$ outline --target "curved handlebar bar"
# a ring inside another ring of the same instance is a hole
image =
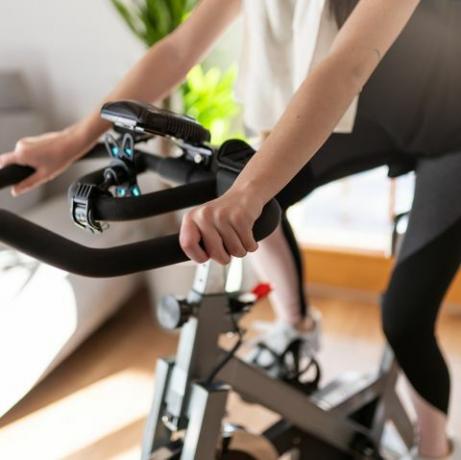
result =
[[[29,166],[11,165],[0,170],[0,189],[6,188],[14,185],[24,180],[30,176],[35,172],[35,169]],[[107,153],[103,144],[97,144],[85,155],[84,159],[90,159],[106,157]]]
[[[4,210],[0,210],[0,241],[32,257],[66,271],[83,276],[98,278],[120,276],[142,271],[153,269],[186,261],[188,258],[180,247],[178,234],[169,235],[136,243],[105,249],[95,249],[78,244]],[[280,210],[277,204],[273,200],[266,207],[264,212],[255,224],[254,233],[257,240],[261,240],[270,234],[278,224]]]
[[[0,170],[0,188],[5,188],[13,185],[23,180],[32,175],[36,171],[32,168],[27,166],[11,165]]]
[[[138,174],[149,170],[155,172],[162,177],[184,185],[135,197],[116,198],[110,195],[100,194],[92,198],[92,206],[93,218],[97,221],[110,221],[114,222],[141,219],[201,204],[209,200],[211,191],[216,189],[216,174],[207,169],[203,169],[182,158],[164,158],[135,149],[136,155],[136,169]],[[73,195],[76,187],[81,183],[99,186],[104,180],[104,169],[100,169],[83,177],[69,189],[69,194]]]
[[[105,249],[90,248],[76,243],[0,208],[0,242],[39,260],[69,272],[88,277],[107,277],[120,276],[174,264],[188,260],[179,243],[179,235],[175,234],[131,244]],[[139,197],[115,198],[100,196],[95,208],[98,220],[122,220],[135,219],[181,209],[206,202],[215,198],[224,192],[231,184],[237,175],[223,171],[224,180],[220,180],[219,176],[201,173],[189,184]],[[272,200],[265,207],[253,230],[256,240],[260,240],[271,234],[280,221],[280,209],[276,201]],[[13,184],[35,172],[32,168],[14,165],[0,170],[0,189]],[[180,159],[164,159],[146,154],[139,166],[140,170],[154,169],[158,172],[167,165],[165,171],[174,170],[176,165],[180,165]],[[181,177],[194,177],[184,163],[179,169],[183,168]],[[98,156],[99,145],[90,154]]]

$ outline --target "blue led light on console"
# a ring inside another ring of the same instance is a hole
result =
[[[132,187],[131,191],[132,195],[137,197],[141,195],[141,191],[138,185]]]

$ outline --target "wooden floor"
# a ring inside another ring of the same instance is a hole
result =
[[[139,446],[145,419],[153,390],[153,371],[156,358],[174,353],[177,335],[163,332],[154,326],[150,318],[148,294],[141,292],[109,322],[0,421],[0,460],[14,460],[39,459],[50,460],[59,459],[74,460],[139,459]],[[321,360],[326,380],[345,369],[370,370],[377,366],[382,340],[379,324],[378,306],[322,298],[314,302],[323,313],[325,338]],[[461,435],[461,317],[444,315],[440,323],[440,335],[452,369],[454,391],[452,407],[452,430]],[[252,406],[246,407],[234,397],[230,403],[230,414],[236,421],[251,423],[253,428],[264,427],[272,421],[274,415]],[[267,304],[260,304],[246,320],[248,324],[254,319],[271,319],[270,309]]]

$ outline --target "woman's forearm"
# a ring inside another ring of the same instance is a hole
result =
[[[336,70],[342,66],[335,58],[326,58],[303,83],[293,98],[284,114],[237,180],[234,185],[234,189],[244,189],[258,194],[259,198],[265,202],[278,193],[314,155],[327,139],[346,110],[360,90],[361,86],[358,79],[353,76],[347,76]]]
[[[189,18],[171,34],[153,46],[127,74],[104,100],[131,99],[145,101],[158,101],[165,97],[184,79],[191,67],[201,60],[204,55],[220,35],[239,13],[240,9],[240,0],[228,0],[224,3],[220,0],[202,0]],[[75,125],[75,132],[84,139],[90,142],[95,141],[110,125],[99,118],[99,110],[96,110]]]
[[[103,102],[124,99],[129,99],[145,101],[154,101],[162,99],[178,84],[183,80],[189,69],[194,63],[179,59],[177,49],[168,40],[164,40],[149,50],[143,57],[127,74],[104,100]],[[98,108],[74,126],[81,136],[90,142],[96,139],[108,129],[110,125],[99,117],[99,109]]]
[[[234,184],[233,190],[247,191],[265,203],[280,191],[315,154],[328,138],[351,103],[372,74],[382,58],[403,28],[418,4],[420,0],[361,0],[356,10],[341,31],[330,54],[305,80],[294,96],[280,120]]]

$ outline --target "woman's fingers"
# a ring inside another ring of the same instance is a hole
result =
[[[224,264],[228,264],[230,261],[230,256],[226,250],[221,236],[219,232],[220,229],[216,220],[219,212],[216,206],[216,201],[212,204],[205,205],[191,212],[190,214],[200,232],[203,245],[208,256],[219,263]]]
[[[19,140],[16,144],[15,148],[13,151],[0,155],[0,169],[14,164],[21,165],[29,165],[28,159],[28,151],[29,139],[25,138]]]
[[[46,182],[46,177],[43,171],[38,171],[27,178],[13,187],[11,191],[13,196],[17,196],[29,191],[45,182]],[[28,163],[23,161],[22,156],[18,151],[13,151],[0,155],[0,169],[13,165],[24,165]]]
[[[254,237],[253,233],[252,226],[247,220],[237,214],[232,220],[232,226],[235,230],[238,236],[239,240],[244,248],[246,252],[253,252],[258,249],[258,245]]]
[[[198,263],[202,263],[206,262],[210,258],[207,254],[202,248],[200,244],[202,237],[199,229],[189,214],[187,214],[182,221],[180,235],[180,244],[183,250],[190,259]]]
[[[224,245],[226,252],[230,255],[234,257],[242,258],[247,255],[248,251],[244,246],[236,231],[232,227],[228,227],[223,237]]]
[[[36,172],[24,180],[17,184],[12,188],[12,195],[16,197],[29,191],[33,189],[46,182],[47,178],[43,172]]]
[[[180,242],[183,249],[188,256],[195,261],[201,263],[210,258],[222,264],[229,264],[231,256],[243,257],[249,252],[255,251],[258,247],[253,235],[252,229],[256,218],[261,212],[260,207],[251,205],[246,206],[245,196],[238,194],[227,194],[209,203],[191,211],[184,217],[181,229]]]
[[[211,225],[206,224],[201,226],[202,241],[206,251],[210,258],[221,264],[226,265],[230,262],[231,258],[228,252],[226,251],[223,240],[220,234],[216,228]]]
[[[230,257],[225,248],[222,238],[215,225],[216,209],[211,205],[205,205],[193,212],[195,224],[196,223],[202,237],[202,242],[208,256],[217,262],[224,265],[230,263]]]
[[[230,261],[230,256],[225,247],[221,236],[210,220],[206,219],[200,211],[193,211],[183,217],[180,234],[180,245],[188,257],[198,263],[204,263],[210,258],[221,264],[228,264]]]
[[[22,164],[18,161],[20,161],[17,156],[17,152],[12,151],[14,152],[10,152],[6,153],[0,155],[0,169],[13,164]]]
[[[248,253],[249,252],[254,252],[259,248],[258,244],[254,238],[253,232],[251,228],[247,228],[245,229],[241,229],[240,233],[239,235],[242,242]]]
[[[245,248],[236,230],[228,224],[219,228],[219,233],[222,239],[225,249],[228,254],[232,256],[241,258],[245,256],[248,252]]]
[[[213,218],[214,226],[220,235],[225,249],[229,255],[237,257],[243,257],[246,255],[247,251],[242,242],[238,232],[238,228],[234,227],[229,219],[229,213],[224,209],[221,210],[217,209]]]

